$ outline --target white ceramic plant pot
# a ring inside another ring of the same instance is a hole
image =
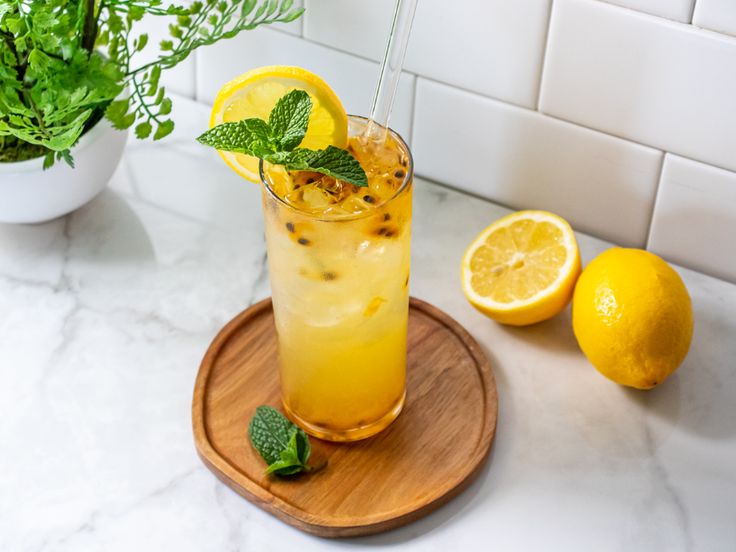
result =
[[[104,117],[91,129],[84,134],[71,152],[75,163],[75,168],[71,168],[65,161],[58,161],[49,169],[43,170],[43,158],[8,163],[0,162],[0,223],[36,223],[50,220],[69,213],[85,204],[103,190],[119,163],[126,141],[127,131],[116,131]]]

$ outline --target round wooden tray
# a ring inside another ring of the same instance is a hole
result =
[[[408,339],[407,399],[403,412],[390,427],[370,439],[341,445],[311,438],[314,460],[327,459],[326,469],[287,480],[264,475],[266,465],[249,443],[246,428],[257,406],[264,404],[280,407],[277,350],[271,299],[265,299],[243,312],[225,326],[211,344],[201,364],[195,386],[193,402],[193,427],[197,452],[211,471],[231,488],[261,508],[303,531],[326,537],[358,536],[386,531],[422,517],[461,492],[467,486],[487,458],[494,437],[497,415],[497,397],[494,377],[488,361],[475,340],[453,319],[428,303],[411,298]]]

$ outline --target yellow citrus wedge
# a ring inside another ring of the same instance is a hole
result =
[[[476,308],[491,318],[501,323],[513,325],[528,325],[550,318],[560,312],[569,301],[581,269],[580,255],[572,228],[563,218],[548,212],[527,210],[511,214],[496,221],[478,235],[465,252],[461,266],[462,289],[467,299]]]
[[[322,149],[330,145],[343,148],[347,145],[348,120],[344,107],[334,91],[318,76],[300,67],[286,66],[266,66],[249,71],[230,81],[221,88],[214,101],[210,121],[210,127],[226,122],[233,122],[248,118],[256,117],[267,120],[272,109],[281,97],[292,90],[297,89],[305,90],[309,95],[313,103],[307,132],[300,146],[311,149]],[[240,175],[253,182],[260,182],[258,171],[259,159],[247,155],[221,151],[220,154],[228,165]]]

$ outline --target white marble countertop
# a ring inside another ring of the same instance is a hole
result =
[[[467,305],[458,283],[458,265],[464,248],[480,229],[507,211],[493,204],[419,180],[416,184],[412,293],[439,306],[463,324],[481,343],[493,363],[501,402],[495,448],[479,478],[466,492],[430,516],[401,529],[375,537],[333,541],[308,536],[266,514],[225,487],[200,463],[193,445],[190,413],[193,383],[203,353],[218,329],[238,312],[268,293],[259,190],[241,181],[215,155],[192,140],[205,127],[208,109],[180,99],[176,108],[177,132],[164,143],[132,143],[108,190],[75,214],[43,225],[0,227],[0,551],[89,551],[308,551],[372,548],[428,552],[471,549],[619,551],[736,550],[736,286],[686,269],[680,270],[693,298],[696,322],[693,348],[679,372],[654,392],[640,392],[620,387],[599,376],[578,350],[570,327],[569,310],[551,321],[525,329],[506,328],[488,320]],[[580,234],[579,241],[585,262],[610,245]]]

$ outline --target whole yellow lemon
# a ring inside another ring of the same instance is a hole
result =
[[[674,269],[658,256],[641,249],[612,248],[599,255],[585,268],[576,284],[573,297],[572,316],[573,330],[579,345],[588,359],[603,375],[620,384],[640,389],[650,389],[661,383],[679,367],[688,352],[693,332],[693,318],[691,300],[683,281]]]

